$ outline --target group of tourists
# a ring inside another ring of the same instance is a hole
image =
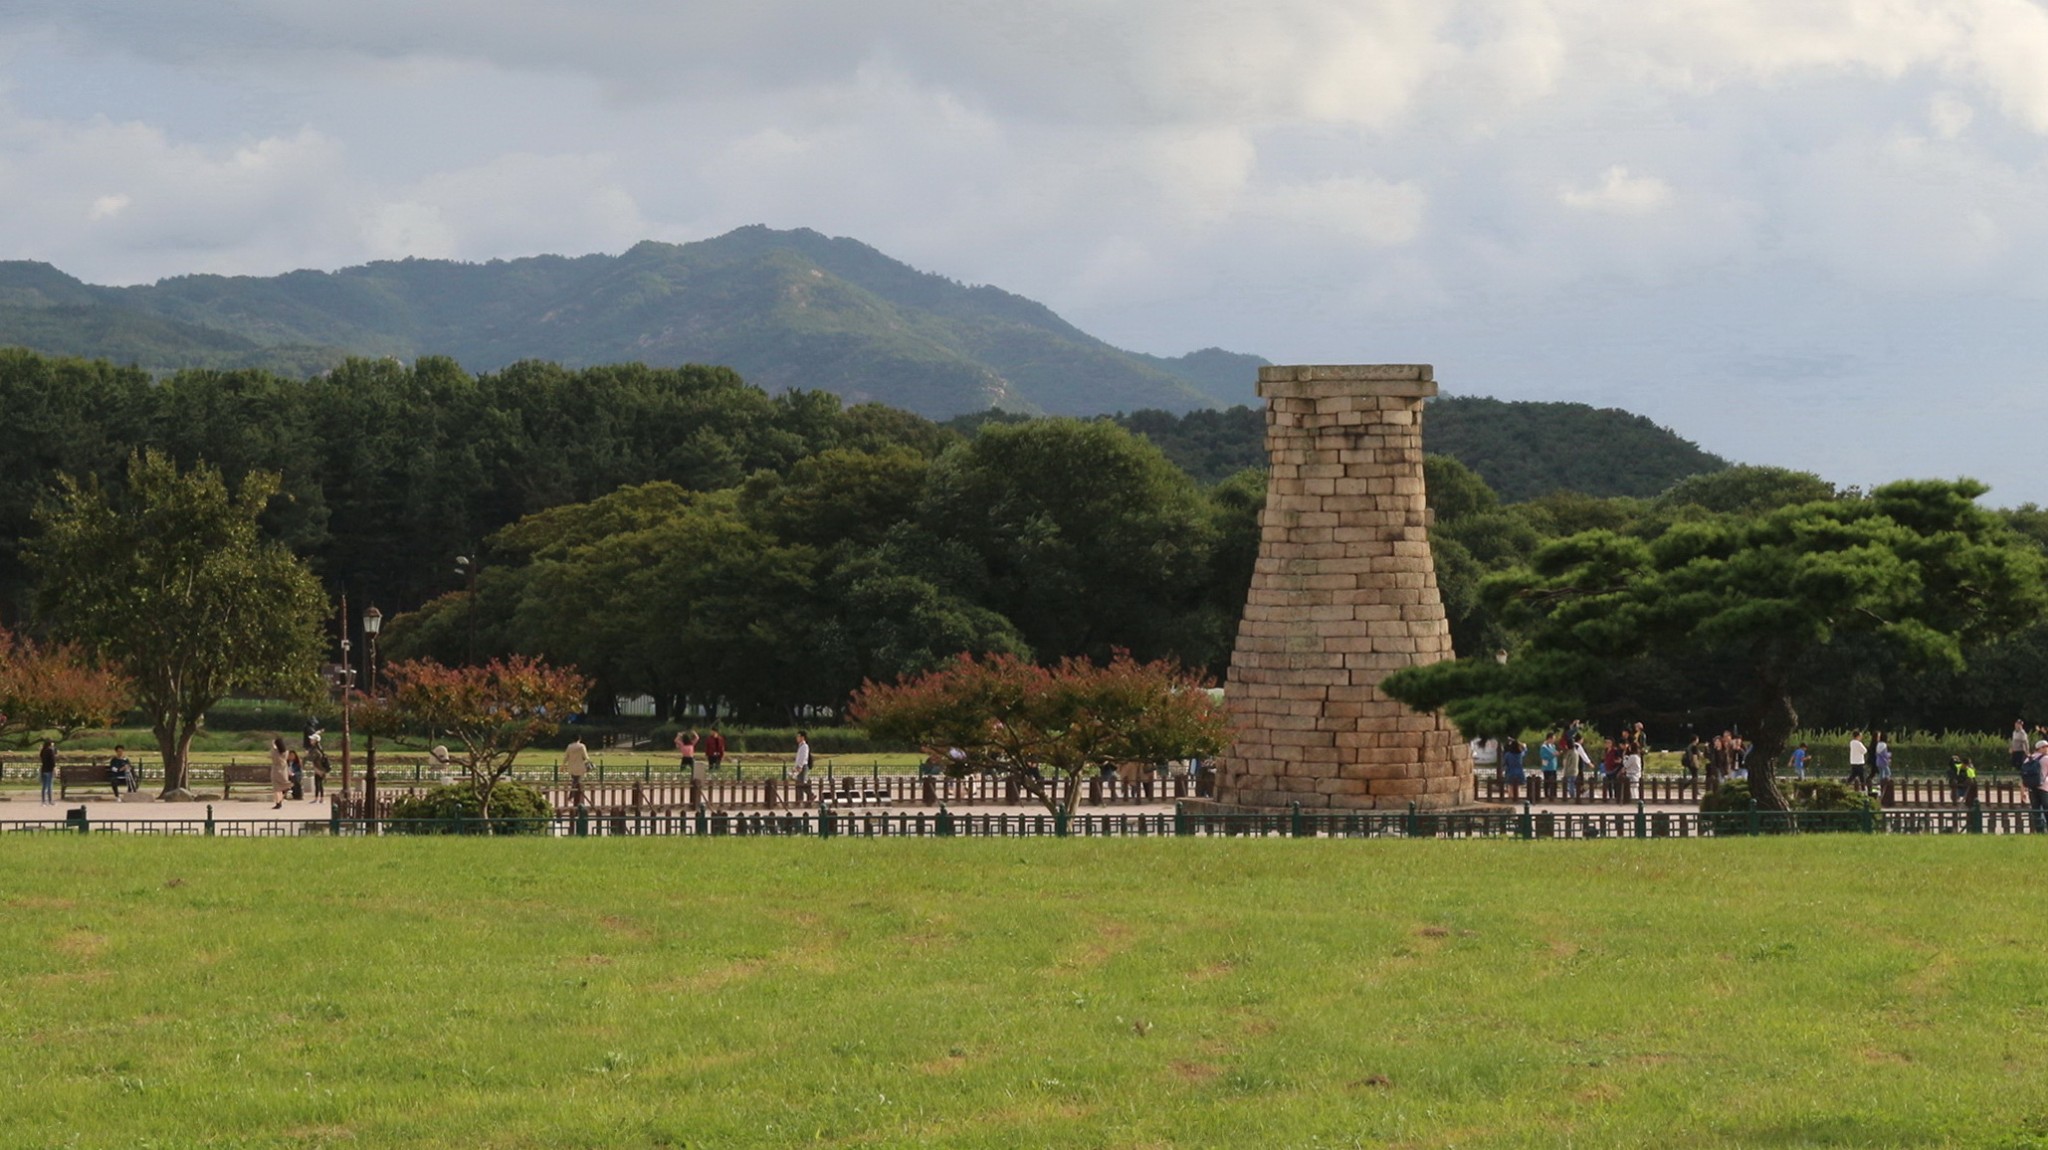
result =
[[[1477,765],[1496,765],[1509,801],[1532,800],[1590,797],[1596,784],[1603,799],[1626,803],[1638,795],[1649,748],[1643,723],[1626,724],[1595,753],[1587,745],[1585,722],[1575,720],[1551,729],[1533,751],[1518,739],[1474,739],[1470,747]],[[1728,782],[1746,781],[1754,743],[1727,729],[1707,740],[1695,734],[1679,756],[1684,778],[1709,793]],[[2037,829],[2048,833],[2048,725],[2033,726],[2016,720],[2010,736],[2010,762],[2026,790]],[[1858,730],[1850,732],[1843,758],[1833,762],[1846,765],[1845,783],[1853,789],[1886,792],[1895,772],[1890,734],[1882,730]],[[1954,801],[1976,801],[1979,769],[1969,755],[1950,755],[1948,779]],[[1807,743],[1799,742],[1786,754],[1785,765],[1794,779],[1802,781],[1825,770]]]
[[[1734,733],[1733,729],[1726,729],[1711,740],[1702,740],[1696,733],[1681,755],[1681,765],[1688,782],[1698,782],[1704,773],[1706,790],[1710,792],[1718,789],[1724,782],[1746,780],[1748,776],[1747,762],[1755,744]],[[1799,770],[1804,770],[1802,758]]]
[[[282,736],[274,737],[269,753],[270,777],[274,800],[273,809],[280,809],[287,799],[295,801],[303,798],[316,804],[324,800],[324,783],[330,769],[329,760],[321,745],[322,737],[318,727],[310,724],[302,738],[303,756],[299,748],[287,748]],[[313,783],[311,798],[306,798],[304,785],[309,772]]]
[[[1629,801],[1639,789],[1649,748],[1643,723],[1628,724],[1607,740],[1597,762],[1586,745],[1584,721],[1575,719],[1547,732],[1534,751],[1540,779],[1529,778],[1529,748],[1514,737],[1495,745],[1493,740],[1474,740],[1474,762],[1497,761],[1510,801],[1520,801],[1525,784],[1530,800],[1570,798],[1591,794],[1596,781],[1604,797],[1614,801]]]

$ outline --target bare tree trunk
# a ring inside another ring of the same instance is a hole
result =
[[[1774,679],[1766,682],[1758,708],[1753,717],[1753,747],[1746,765],[1751,796],[1760,810],[1788,811],[1789,804],[1776,781],[1776,766],[1798,724],[1798,717],[1792,701],[1781,682]]]
[[[1018,771],[1013,773],[1021,789],[1032,796],[1047,810],[1048,814],[1057,815],[1059,811],[1057,785],[1054,781],[1054,789],[1050,795],[1046,788],[1049,781],[1042,776],[1035,777],[1027,771]]]
[[[174,722],[167,722],[160,718],[152,725],[152,732],[157,743],[163,770],[163,780],[159,798],[169,797],[184,785],[185,765],[180,749]]]
[[[1082,771],[1076,771],[1062,775],[1066,789],[1061,802],[1062,812],[1070,822],[1078,805],[1079,796],[1082,790]]]

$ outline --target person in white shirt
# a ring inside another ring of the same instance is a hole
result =
[[[1861,739],[1861,732],[1853,732],[1848,746],[1849,768],[1849,780],[1852,785],[1859,785],[1866,779],[1867,748]]]
[[[807,732],[799,730],[796,736],[797,743],[794,756],[795,778],[800,799],[808,801],[811,796],[809,773],[812,758],[811,749],[807,740]]]
[[[580,810],[585,804],[583,780],[589,769],[589,759],[587,746],[578,736],[565,748],[560,764],[571,780],[571,803]]]

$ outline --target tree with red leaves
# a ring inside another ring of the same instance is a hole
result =
[[[81,649],[71,644],[42,645],[0,627],[0,739],[26,743],[35,737],[49,735],[61,741],[81,729],[108,726],[131,704],[127,679],[90,661]]]
[[[536,739],[554,733],[568,717],[582,708],[591,684],[572,668],[558,668],[526,656],[514,656],[479,666],[448,667],[427,658],[393,664],[386,672],[391,688],[366,717],[373,726],[389,731],[442,732],[461,744],[462,752],[451,757],[476,788],[482,817],[489,817],[492,792],[511,772],[516,756]]]
[[[1139,663],[1120,650],[1106,667],[1073,657],[1046,668],[1009,655],[960,656],[945,668],[885,685],[868,682],[856,693],[848,714],[875,738],[913,742],[955,774],[989,771],[1012,778],[1056,815],[1071,815],[1079,797],[1078,780],[1090,769],[1131,765],[1150,767],[1176,758],[1217,755],[1230,740],[1224,709],[1208,694],[1208,681],[1168,660]]]

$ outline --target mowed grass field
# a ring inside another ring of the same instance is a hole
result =
[[[252,840],[0,835],[0,1143],[9,1146],[1463,1146],[2048,1146],[2048,844],[2032,839],[1810,837],[1756,842],[445,840]]]

